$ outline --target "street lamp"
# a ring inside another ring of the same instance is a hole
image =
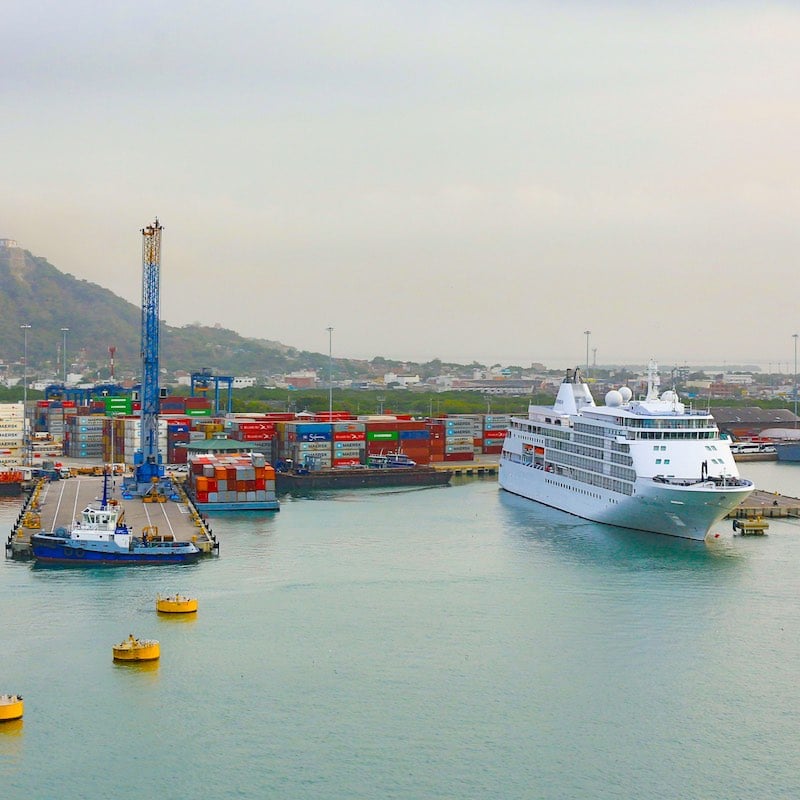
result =
[[[21,324],[19,328],[23,330],[24,344],[23,367],[23,428],[24,450],[23,463],[28,465],[28,453],[29,441],[27,411],[27,340],[28,332],[31,328],[31,324]]]
[[[797,417],[798,399],[797,366],[797,354],[798,334],[796,333],[791,336],[794,340],[794,411],[795,417]],[[795,418],[795,426],[797,425],[797,421]]]
[[[332,337],[333,327],[328,326],[326,329],[329,334],[329,422],[333,422],[332,417]]]
[[[586,372],[588,378],[589,370],[589,337],[592,331],[588,330],[584,330],[584,334],[586,337]]]
[[[67,351],[66,347],[67,335],[70,329],[67,327],[62,327],[61,331],[63,335],[62,360],[63,360],[63,382],[66,388],[67,374]]]

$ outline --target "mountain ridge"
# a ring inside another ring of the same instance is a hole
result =
[[[71,365],[81,353],[83,362],[96,365],[100,372],[109,362],[109,346],[115,346],[116,375],[140,373],[141,309],[104,287],[60,271],[46,260],[21,248],[0,246],[0,358],[6,363],[22,363],[25,337],[19,326],[24,324],[32,326],[27,331],[28,362],[32,369],[57,365],[63,338],[62,328],[67,328],[67,358]],[[227,328],[198,325],[171,326],[162,321],[160,328],[160,360],[162,369],[195,371],[207,367],[217,374],[271,374],[324,363],[326,355],[303,352],[275,340],[246,338]]]

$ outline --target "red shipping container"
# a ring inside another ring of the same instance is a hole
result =
[[[331,464],[335,467],[354,466],[358,466],[362,463],[358,459],[354,458],[340,458],[338,459],[333,459]]]
[[[368,432],[375,431],[396,431],[400,429],[397,421],[380,422],[366,421],[366,429]]]
[[[66,400],[62,402],[62,407],[65,408],[75,408],[77,404],[73,401]]]
[[[366,440],[366,431],[334,431],[333,436],[333,441],[354,441],[358,442]]]
[[[274,422],[260,421],[240,421],[234,423],[234,428],[238,428],[240,431],[263,430],[269,430],[273,431],[277,428]]]
[[[487,430],[483,432],[485,439],[504,439],[507,433],[507,430]]]
[[[466,453],[450,453],[444,455],[444,462],[459,461],[474,461],[474,454],[468,452]]]

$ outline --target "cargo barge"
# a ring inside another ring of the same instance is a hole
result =
[[[242,453],[223,456],[208,453],[190,457],[188,481],[185,490],[200,511],[278,511],[280,506],[276,496],[275,470],[260,453]]]
[[[411,467],[402,467],[380,468],[360,467],[312,470],[305,472],[276,472],[276,487],[278,493],[297,491],[308,491],[330,489],[342,489],[401,486],[437,486],[449,484],[452,475],[445,471],[439,471],[432,467],[418,465]]]

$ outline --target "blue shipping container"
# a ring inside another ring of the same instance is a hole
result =
[[[318,430],[313,432],[304,432],[302,433],[298,432],[297,437],[297,441],[306,442],[329,442],[332,438],[331,430],[325,431]]]
[[[294,423],[294,430],[298,436],[302,433],[330,432],[332,431],[332,427],[331,423]]]
[[[399,430],[399,438],[402,440],[428,440],[430,437],[430,432],[427,430]]]

